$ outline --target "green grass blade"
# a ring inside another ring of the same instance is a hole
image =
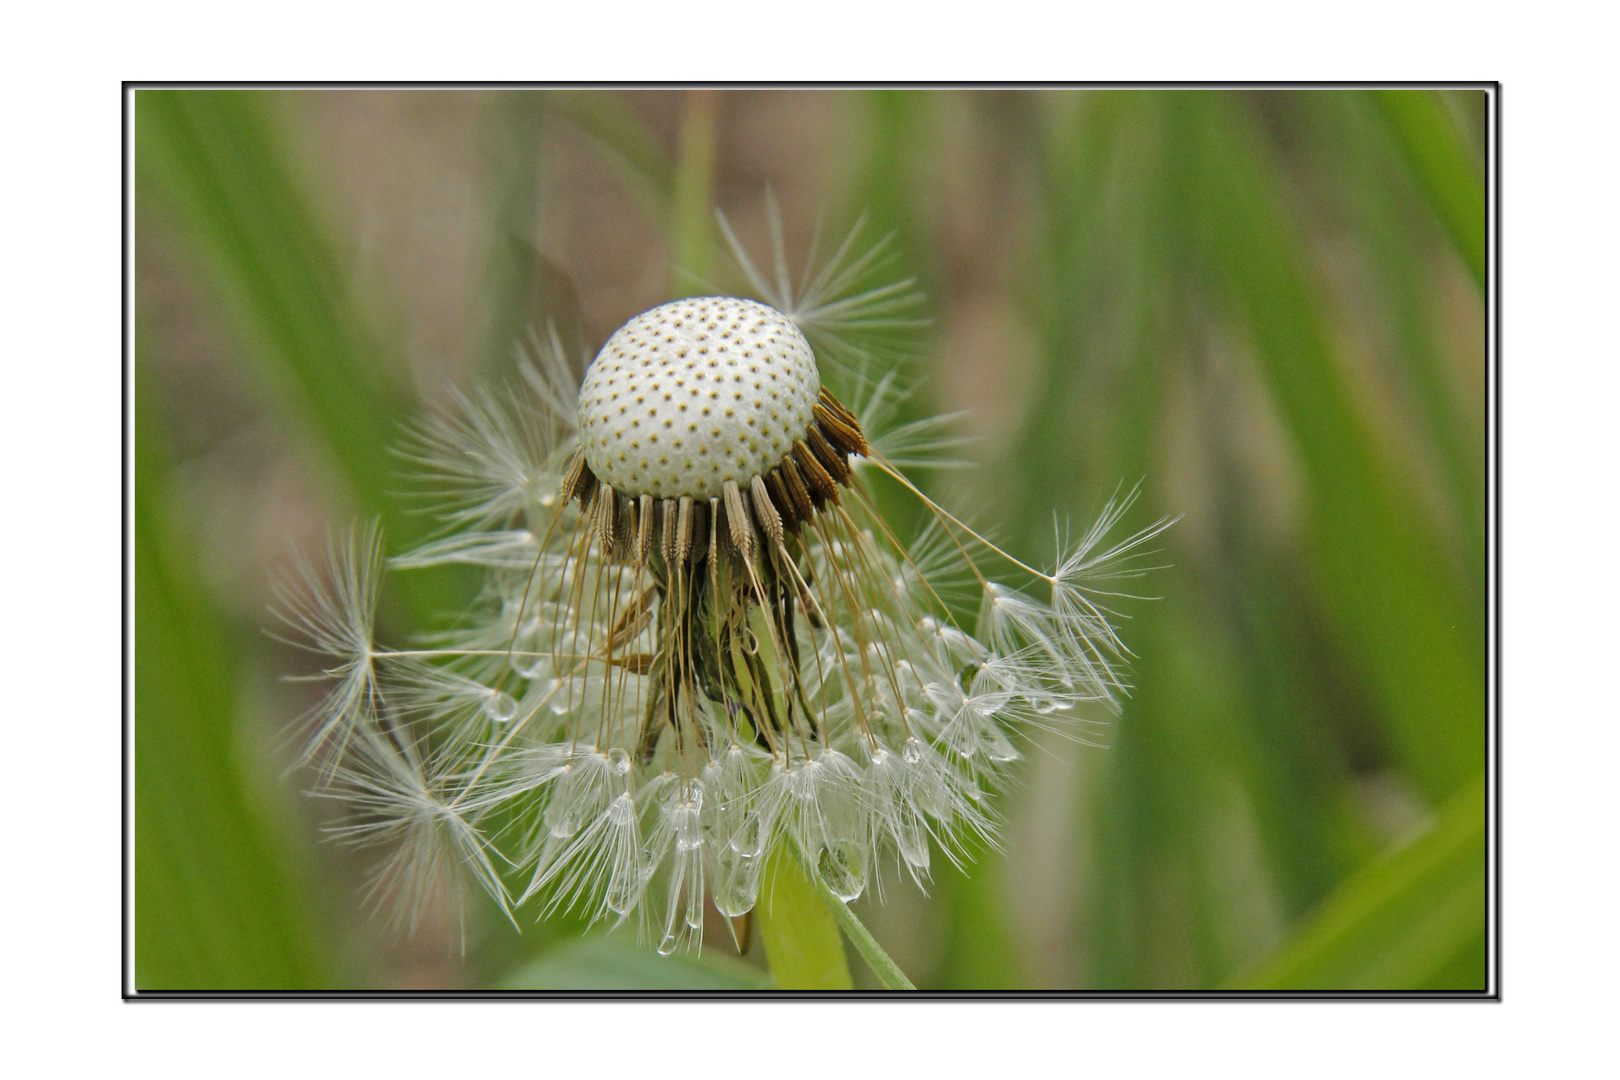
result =
[[[609,159],[618,165],[621,178],[652,219],[661,222],[665,220],[675,187],[675,169],[657,138],[646,128],[619,92],[599,89],[557,89],[547,93],[548,107],[566,118],[609,153]]]
[[[1485,285],[1486,251],[1485,193],[1479,163],[1473,159],[1456,124],[1440,97],[1433,90],[1384,88],[1373,92],[1378,104],[1395,131],[1408,164],[1479,288]]]
[[[317,955],[315,934],[287,860],[250,797],[235,755],[236,662],[228,629],[193,572],[198,560],[162,515],[162,455],[147,408],[137,410],[136,476],[133,508],[135,561],[134,792],[134,977],[141,990],[306,989],[328,985],[331,977]]]
[[[935,182],[933,137],[939,94],[935,91],[884,88],[846,91],[866,133],[852,161],[855,174],[844,211],[837,220],[847,222],[864,221],[860,247],[866,248],[887,240],[886,255],[857,288],[911,279],[929,301],[929,308],[913,313],[924,318],[932,314],[941,294],[941,283],[936,276],[940,263],[938,247],[921,210]],[[925,524],[925,515],[919,503],[886,477],[874,476],[868,481],[877,507],[898,537],[911,537]],[[901,403],[891,422],[898,426],[942,411],[927,380],[917,380],[919,372],[907,369],[904,376],[914,391]],[[926,334],[912,331],[886,343],[858,342],[886,354],[892,344],[907,360]],[[822,257],[840,237],[831,229],[822,239]],[[925,492],[937,479],[926,473],[920,479]],[[827,379],[836,392],[836,377]],[[798,256],[789,253],[790,267]]]
[[[1053,506],[1071,506],[1085,501],[1087,489],[1118,482],[1120,475],[1108,476],[1117,456],[1139,471],[1144,458],[1148,430],[1130,421],[1150,420],[1156,400],[1155,355],[1147,351],[1131,369],[1138,407],[1112,425],[1103,410],[1086,407],[1095,397],[1098,362],[1091,345],[1103,334],[1133,361],[1138,360],[1136,330],[1147,321],[1154,293],[1141,286],[1156,277],[1162,204],[1152,99],[1120,91],[1085,91],[1071,120],[1042,147],[1039,174],[1044,222],[1041,271],[1029,283],[1043,340],[1040,394],[1024,427],[1016,457],[1018,482],[1009,484],[1005,497],[1026,544],[1049,544]],[[1130,182],[1116,187],[1110,180],[1125,171]]]
[[[1164,95],[1112,90],[1082,92],[1069,113],[1053,120],[1039,160],[1043,259],[1030,281],[1032,307],[1043,338],[1040,388],[1002,497],[1011,501],[1029,556],[1044,559],[1050,550],[1054,512],[1081,528],[1114,484],[1158,472],[1153,460],[1173,343],[1167,334],[1176,294],[1169,269],[1177,256],[1175,118]],[[1184,947],[1202,897],[1184,888],[1167,904],[1163,866],[1186,862],[1194,834],[1186,805],[1209,765],[1208,740],[1191,738],[1231,714],[1214,699],[1226,673],[1201,671],[1200,654],[1171,644],[1172,619],[1185,623],[1192,594],[1156,575],[1150,591],[1167,599],[1132,612],[1129,641],[1140,657],[1138,692],[1108,736],[1110,747],[1080,812],[1084,822],[1106,821],[1089,842],[1082,906],[1086,943],[1073,979],[1076,986],[1200,985],[1205,981],[1195,970],[1173,969],[1157,959]],[[1148,502],[1156,501],[1158,481],[1149,479]]]
[[[335,254],[288,172],[265,117],[263,91],[149,90],[136,91],[136,167],[147,188],[178,212],[203,266],[264,362],[260,371],[332,454],[342,484],[351,490],[365,515],[383,516],[391,537],[397,540],[421,527],[401,520],[389,496],[395,469],[388,450],[409,401],[378,360],[376,346],[355,320],[345,298],[347,291]]]
[[[1207,273],[1249,335],[1302,462],[1310,505],[1309,548],[1334,630],[1375,686],[1394,753],[1430,798],[1445,799],[1484,766],[1484,635],[1477,608],[1461,596],[1434,535],[1416,504],[1411,479],[1379,454],[1363,417],[1354,409],[1334,356],[1318,298],[1306,277],[1302,252],[1287,216],[1275,171],[1244,120],[1225,98],[1193,98],[1201,114],[1194,151],[1198,169],[1197,225]]]
[[[1228,332],[1259,346],[1262,376],[1273,382],[1286,438],[1302,451],[1309,525],[1304,553],[1279,543],[1233,505],[1248,479],[1222,455],[1226,402],[1200,400],[1202,481],[1216,494],[1212,519],[1179,527],[1166,537],[1168,570],[1154,573],[1147,590],[1164,599],[1128,608],[1136,693],[1124,704],[1087,818],[1095,838],[1083,914],[1090,932],[1077,981],[1094,987],[1215,985],[1263,952],[1283,922],[1317,902],[1370,853],[1373,836],[1354,813],[1346,753],[1366,754],[1368,716],[1384,717],[1395,759],[1438,801],[1476,770],[1483,741],[1483,701],[1468,702],[1472,611],[1425,521],[1376,449],[1346,395],[1321,311],[1326,290],[1309,276],[1265,143],[1234,127],[1232,97],[1181,93],[1090,92],[1080,97],[1042,163],[1046,259],[1033,283],[1046,366],[1015,471],[1021,533],[1032,546],[1049,536],[1052,505],[1084,519],[1088,502],[1121,478],[1148,477],[1144,516],[1188,509],[1167,501],[1164,447],[1178,383],[1202,396],[1224,385],[1207,357]],[[1264,852],[1240,886],[1266,902],[1237,902],[1235,869],[1213,855],[1213,807],[1250,820]],[[1212,343],[1210,299],[1227,304]],[[1455,625],[1463,644],[1434,643]],[[1405,693],[1405,677],[1429,680],[1413,694]],[[1391,655],[1417,639],[1416,657]]]
[[[1260,969],[1232,985],[1236,988],[1282,990],[1485,989],[1486,886],[1484,777],[1480,775],[1442,808],[1435,826],[1417,840],[1356,873],[1326,900],[1284,949]]]
[[[945,940],[928,989],[983,990],[1019,989],[1026,984],[1016,948],[1015,929],[1003,898],[1007,862],[1001,854],[981,847],[963,872],[950,866],[936,880],[938,901],[945,911]]]
[[[381,518],[392,551],[409,547],[433,529],[431,516],[409,512],[399,494],[408,486],[394,452],[413,405],[382,356],[381,347],[347,300],[348,290],[330,242],[286,168],[283,153],[264,114],[266,97],[263,91],[141,90],[136,92],[136,165],[139,197],[154,196],[174,212],[199,269],[206,273],[205,290],[221,299],[233,315],[261,380],[273,389],[290,418],[312,437],[301,441],[327,469],[333,487],[350,492],[360,515]],[[468,588],[465,576],[453,572],[409,575],[390,585],[420,624],[435,612],[460,608]]]
[[[531,328],[543,333],[552,303],[548,267],[539,246],[541,216],[540,157],[546,119],[542,92],[528,89],[505,89],[492,113],[482,152],[490,178],[493,229],[484,284],[489,316],[482,350],[484,371],[499,379],[513,371],[516,347],[525,340]],[[559,311],[558,333],[571,335],[577,328]]]
[[[1314,165],[1321,185],[1335,196],[1363,255],[1364,286],[1373,302],[1356,329],[1364,340],[1388,353],[1382,368],[1413,408],[1417,436],[1433,450],[1460,543],[1460,560],[1470,581],[1484,580],[1484,397],[1462,406],[1455,391],[1455,376],[1438,345],[1434,322],[1432,221],[1438,208],[1409,169],[1404,146],[1378,106],[1382,98],[1370,90],[1314,93],[1303,98],[1309,150],[1301,156]],[[1483,604],[1482,587],[1474,601]]]
[[[891,990],[916,990],[915,986],[875,939],[845,903],[823,888],[824,897],[843,930],[885,988]]]
[[[1091,90],[1056,124],[1041,163],[1045,259],[1033,283],[1044,341],[1041,388],[1016,464],[1020,531],[1036,558],[1050,550],[1053,510],[1082,528],[1116,482],[1147,478],[1138,524],[1186,509],[1169,501],[1160,448],[1171,387],[1195,348],[1184,312],[1189,299],[1188,208],[1192,195],[1185,150],[1191,118],[1173,94]],[[1227,975],[1243,935],[1226,931],[1234,917],[1209,872],[1210,800],[1247,781],[1250,802],[1288,814],[1288,830],[1274,830],[1268,859],[1305,887],[1321,873],[1311,846],[1325,828],[1315,807],[1289,791],[1265,790],[1263,782],[1289,766],[1294,744],[1263,741],[1247,728],[1261,711],[1244,694],[1251,661],[1220,597],[1205,593],[1227,570],[1194,563],[1199,572],[1156,570],[1142,590],[1163,599],[1124,605],[1136,692],[1123,705],[1087,798],[1077,801],[1088,839],[1080,914],[1087,931],[1072,984],[1090,987],[1198,987]],[[1166,536],[1164,561],[1181,567],[1188,559],[1182,526]]]
[[[668,296],[674,298],[697,295],[710,289],[704,282],[712,280],[711,259],[715,229],[714,218],[715,128],[719,100],[718,91],[711,88],[691,88],[685,92],[678,156],[670,208],[669,232],[671,257]]]

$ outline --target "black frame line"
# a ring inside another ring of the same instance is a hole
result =
[[[1328,1002],[1429,1001],[1501,1002],[1503,954],[1502,755],[1502,360],[1502,84],[1498,81],[1184,81],[979,83],[969,82],[748,82],[636,81],[547,82],[159,81],[125,80],[120,88],[122,110],[121,409],[122,530],[121,919],[121,995],[124,1001],[477,1001],[729,1000],[762,1002],[817,1000],[860,1001],[953,1000],[988,1001],[1323,1001]],[[1486,989],[1482,991],[1084,991],[919,990],[903,995],[887,991],[709,991],[705,990],[449,991],[369,990],[339,991],[138,991],[134,985],[133,823],[135,794],[133,744],[134,610],[133,588],[135,225],[133,155],[135,90],[161,88],[414,88],[451,89],[579,87],[641,89],[707,87],[726,89],[856,88],[984,89],[1101,88],[1281,89],[1382,88],[1473,89],[1485,92],[1486,284],[1483,295],[1485,311],[1486,639]]]

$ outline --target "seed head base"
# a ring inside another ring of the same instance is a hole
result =
[[[595,544],[601,561],[632,567],[653,582],[616,621],[606,643],[607,656],[640,634],[656,607],[660,625],[658,640],[677,643],[680,652],[619,656],[617,667],[656,676],[636,747],[637,764],[650,764],[667,733],[680,754],[687,742],[709,751],[706,724],[682,725],[683,714],[718,708],[745,722],[750,737],[763,750],[791,758],[795,736],[804,757],[827,740],[812,719],[818,714],[804,695],[796,620],[801,611],[815,630],[825,628],[810,582],[815,577],[803,531],[845,533],[839,494],[855,481],[849,457],[871,452],[857,417],[821,386],[803,430],[776,464],[741,481],[726,477],[718,494],[705,498],[622,494],[596,476],[584,447],[566,471],[560,492],[563,502],[577,502],[583,544]],[[774,672],[761,657],[760,628],[769,640]]]

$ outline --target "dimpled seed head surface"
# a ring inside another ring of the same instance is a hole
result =
[[[800,331],[780,312],[754,301],[724,297],[702,297],[671,302],[632,318],[609,339],[586,372],[578,403],[579,425],[587,463],[594,474],[622,495],[707,498],[720,495],[728,479],[743,486],[776,465],[807,431],[821,383],[811,349]]]

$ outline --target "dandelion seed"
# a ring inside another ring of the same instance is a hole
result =
[[[489,578],[476,615],[412,651],[372,643],[379,543],[373,532],[334,548],[331,590],[313,592],[313,571],[287,593],[286,618],[311,646],[331,656],[334,687],[306,724],[303,758],[323,764],[322,792],[345,800],[364,818],[342,835],[397,842],[378,894],[402,898],[407,924],[452,865],[501,902],[649,926],[660,952],[699,946],[706,898],[725,916],[743,916],[759,901],[762,867],[779,848],[798,856],[844,901],[862,896],[888,857],[922,887],[936,850],[958,865],[976,845],[995,843],[994,795],[1021,754],[1016,741],[1030,727],[1080,731],[1077,706],[1117,701],[1126,651],[1112,627],[1103,582],[1134,572],[1129,561],[1163,524],[1105,549],[1102,542],[1135,495],[1113,500],[1099,521],[1044,574],[1006,555],[913,486],[903,468],[930,464],[953,445],[940,424],[891,425],[900,382],[853,342],[861,332],[907,324],[915,297],[906,283],[851,292],[881,258],[880,248],[857,254],[853,233],[826,267],[807,269],[796,292],[778,247],[770,279],[737,251],[764,302],[719,295],[674,301],[634,317],[607,340],[575,389],[554,334],[535,337],[525,376],[530,399],[514,408],[493,392],[464,396],[451,416],[423,426],[406,455],[433,478],[447,533],[392,561],[397,571],[452,564],[477,566]],[[934,520],[914,545],[903,546],[876,512],[862,470],[885,473],[920,498]],[[848,405],[828,388],[820,362],[834,355],[851,393]],[[990,580],[993,567],[1034,581],[1019,588]],[[978,606],[971,632],[954,614]]]

